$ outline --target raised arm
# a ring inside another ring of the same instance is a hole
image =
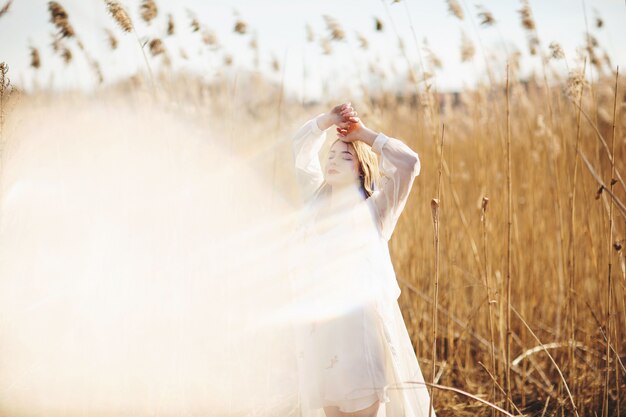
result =
[[[393,231],[407,200],[415,178],[420,172],[421,166],[418,154],[400,140],[375,131],[365,126],[359,118],[355,117],[357,121],[350,129],[338,129],[339,135],[345,141],[360,140],[370,145],[373,151],[379,158],[379,170],[382,176],[380,189],[374,191],[368,199],[368,203],[372,205],[381,235],[388,241],[391,237]]]
[[[374,191],[370,199],[374,207],[382,234],[387,241],[390,239],[396,224],[404,208],[414,181],[415,177],[419,175],[421,168],[420,160],[418,154],[397,138],[389,137],[379,132],[372,144],[372,149],[379,157],[379,167],[382,177],[380,189]]]
[[[319,157],[319,153],[323,145],[326,138],[326,132],[330,126],[323,129],[318,124],[318,119],[321,123],[324,113],[322,113],[305,122],[295,133],[292,138],[292,149],[295,163],[296,177],[301,193],[303,200],[308,200],[322,183],[324,178]]]

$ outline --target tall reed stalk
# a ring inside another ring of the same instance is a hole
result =
[[[511,399],[510,363],[511,333],[510,311],[511,307],[511,254],[512,250],[511,243],[512,207],[511,167],[511,140],[510,117],[509,80],[509,64],[507,61],[506,72],[506,144],[507,180],[507,254],[506,266],[507,268],[506,285],[506,337],[505,374],[506,378],[505,381],[507,399]],[[506,405],[507,412],[511,410],[507,400]]]
[[[613,242],[613,200],[609,198],[609,220],[608,229],[609,227],[607,253],[608,261],[607,292],[606,296],[607,306],[605,330],[606,328],[606,367],[604,391],[603,400],[605,405],[603,407],[603,415],[609,417],[609,393],[610,375],[611,371],[610,362],[611,353],[610,349],[611,343],[611,322],[612,290],[613,285],[612,280],[612,264]],[[615,178],[615,165],[614,161],[615,151],[615,121],[617,105],[617,95],[619,71],[619,67],[617,67],[615,78],[614,99],[612,128],[611,145],[611,153],[612,157],[609,185],[611,193],[613,191],[613,187],[616,182]],[[616,354],[616,368],[619,358]]]
[[[570,261],[570,279],[568,303],[570,326],[570,343],[568,351],[571,381],[573,385],[572,388],[575,394],[578,392],[575,350],[574,346],[576,339],[576,326],[578,312],[577,308],[575,275],[576,271],[576,258],[575,254],[576,244],[576,226],[575,219],[577,178],[578,172],[579,157],[578,153],[580,145],[581,127],[581,113],[582,101],[584,93],[584,86],[581,86],[578,98],[579,106],[576,116],[576,131],[574,163],[572,184],[570,194],[570,237],[569,241],[570,249],[569,253]],[[586,69],[586,58],[583,62],[582,74],[584,74]]]
[[[439,207],[441,188],[444,138],[445,126],[442,126],[442,133],[438,174],[436,197],[431,200],[431,213],[433,222],[434,234],[435,272],[433,294],[433,302],[432,319],[433,323],[432,330],[432,378],[433,384],[435,383],[436,367],[436,359],[437,321],[438,297],[439,275]],[[435,391],[432,389],[429,404],[429,417],[431,416],[433,407]]]
[[[491,371],[494,375],[497,371],[496,367],[495,346],[492,305],[495,301],[490,291],[491,287],[489,280],[489,272],[487,254],[487,209],[489,198],[483,195],[481,205],[481,217],[483,244],[483,262],[485,267],[483,277],[485,283],[485,287],[487,295],[488,315],[488,321],[490,337],[490,353]],[[496,380],[494,379],[492,383],[491,401],[496,402]],[[495,410],[492,409],[492,417],[495,417]]]

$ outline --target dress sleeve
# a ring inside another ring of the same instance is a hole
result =
[[[295,163],[296,179],[302,196],[305,202],[310,198],[323,182],[324,178],[322,169],[319,157],[319,153],[326,139],[326,130],[321,130],[316,121],[325,113],[320,114],[309,120],[296,131],[292,138],[292,149]]]
[[[415,177],[419,175],[421,167],[418,154],[398,139],[379,133],[372,145],[372,149],[379,157],[379,170],[382,176],[380,189],[375,191],[370,198],[376,215],[376,219],[382,235],[389,241],[399,217],[404,208],[414,181]]]

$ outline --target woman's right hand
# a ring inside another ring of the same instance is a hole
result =
[[[324,130],[334,124],[341,129],[347,129],[351,123],[358,123],[359,119],[350,102],[348,102],[336,106],[328,112],[319,120],[320,124],[320,129]]]
[[[340,128],[347,129],[350,123],[357,123],[358,119],[357,114],[353,107],[352,108],[351,102],[347,102],[340,105],[336,106],[330,111],[331,119],[334,124]]]

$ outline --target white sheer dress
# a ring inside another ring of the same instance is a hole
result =
[[[298,245],[307,249],[294,256],[291,277],[293,300],[299,307],[293,321],[294,325],[298,371],[299,410],[302,417],[323,417],[323,406],[337,406],[341,411],[350,412],[366,408],[376,401],[382,401],[377,417],[428,417],[429,395],[397,301],[400,291],[389,254],[388,243],[398,219],[405,205],[414,180],[421,170],[419,156],[402,141],[379,133],[371,148],[379,156],[379,168],[383,177],[381,187],[368,198],[330,216],[320,216],[322,197],[330,192],[330,185],[325,182],[319,155],[326,139],[326,131],[322,131],[316,123],[321,114],[303,124],[292,137],[296,176],[305,204],[296,234]]]

